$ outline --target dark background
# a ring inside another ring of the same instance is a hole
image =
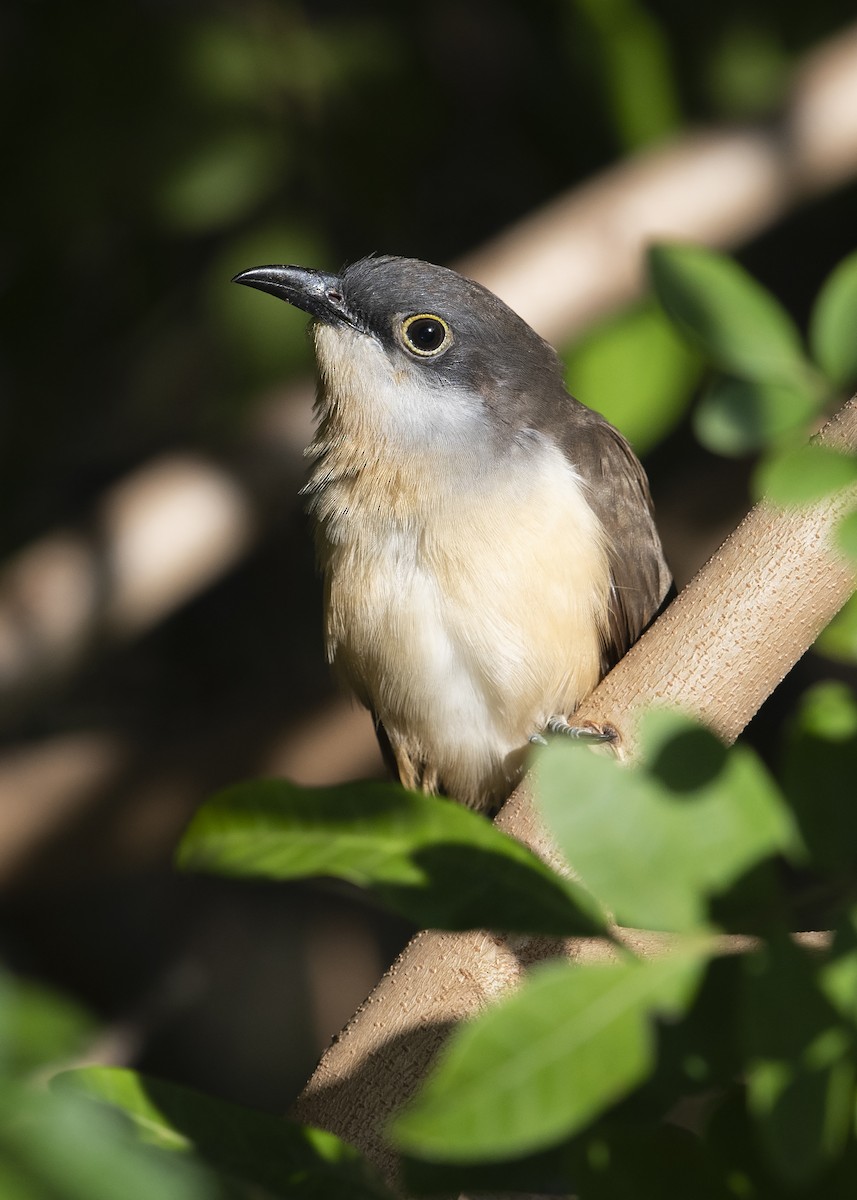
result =
[[[853,4],[731,0],[689,5],[679,0],[441,0],[417,7],[393,3],[90,3],[83,8],[49,1],[6,6],[0,18],[5,124],[0,393],[0,556],[5,561],[57,529],[97,530],[104,492],[165,453],[194,452],[238,471],[259,525],[252,549],[236,567],[131,639],[95,629],[78,661],[8,695],[0,705],[0,828],[9,838],[0,860],[0,948],[10,968],[51,983],[88,1003],[104,1022],[98,1054],[254,1104],[283,1108],[409,931],[341,890],[323,886],[268,887],[174,876],[171,851],[194,806],[214,789],[242,778],[287,768],[309,781],[370,772],[377,764],[363,741],[348,749],[345,717],[322,661],[319,590],[293,462],[265,452],[257,431],[266,405],[311,368],[302,318],[228,283],[235,271],[264,262],[298,262],[330,269],[375,250],[451,262],[554,196],[622,157],[696,124],[775,119],[794,63],[853,19]],[[683,582],[746,508],[749,464],[716,459],[696,445],[685,419],[647,458],[668,551]],[[854,246],[856,185],[822,197],[739,250],[739,256],[804,326],[814,293],[835,263]],[[758,717],[748,734],[772,761],[787,703],[808,680],[836,668],[811,654]]]

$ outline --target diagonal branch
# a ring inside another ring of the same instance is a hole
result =
[[[856,502],[853,488],[807,508],[783,510],[759,503],[671,606],[578,710],[577,719],[611,723],[619,732],[622,754],[633,754],[635,716],[654,702],[680,705],[713,728],[727,742],[735,739],[763,702],[852,593],[857,583],[854,567],[833,549],[832,534],[837,521]],[[425,932],[415,937],[322,1060],[294,1110],[299,1119],[331,1130],[360,1146],[383,1167],[392,1167],[382,1134],[388,1117],[415,1091],[451,1025],[471,1015],[516,982],[527,965],[558,950],[557,944],[546,939],[506,940],[484,932],[460,934]],[[549,860],[554,852],[533,811],[524,785],[512,795],[496,822]],[[857,396],[823,428],[821,441],[857,450]],[[563,949],[578,962],[607,956],[610,948],[594,939],[569,939]],[[662,944],[662,937],[625,933],[643,954]]]

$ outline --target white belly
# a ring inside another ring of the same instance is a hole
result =
[[[579,481],[559,451],[547,450],[536,471],[509,474],[477,492],[460,493],[441,506],[418,506],[395,516],[377,504],[326,506],[336,517],[327,532],[322,521],[321,554],[328,581],[326,627],[329,656],[342,676],[377,714],[394,747],[427,764],[455,798],[478,805],[481,794],[502,795],[518,774],[529,737],[554,713],[570,713],[600,678],[600,635],[606,619],[610,580],[600,527],[584,497]]]

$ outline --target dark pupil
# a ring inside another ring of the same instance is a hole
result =
[[[428,352],[435,350],[442,344],[445,336],[445,328],[439,321],[428,318],[412,321],[407,330],[407,337],[413,345],[420,350]]]

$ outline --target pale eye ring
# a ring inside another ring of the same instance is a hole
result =
[[[452,332],[448,324],[439,315],[428,313],[417,313],[404,318],[401,324],[401,338],[406,349],[412,353],[421,357],[436,357],[445,351],[452,342]]]

